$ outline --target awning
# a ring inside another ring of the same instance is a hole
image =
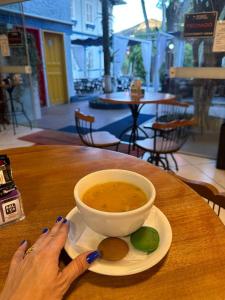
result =
[[[75,39],[70,42],[74,45],[80,45],[85,47],[94,46],[102,46],[103,44],[103,38],[101,37],[98,37],[96,38],[79,39]]]
[[[111,0],[111,2],[113,5],[117,5],[126,4],[126,2],[122,0]]]
[[[102,46],[103,44],[103,37],[99,37],[95,38],[79,39],[73,39],[71,42],[71,44],[76,45],[80,45],[85,47],[96,46]],[[133,38],[127,37],[125,37],[123,38],[128,39],[128,46],[133,46],[139,44],[140,44],[145,41],[144,40]],[[112,37],[111,38],[112,40]]]
[[[0,6],[3,5],[15,3],[18,3],[23,2],[28,0],[1,0],[0,2]]]

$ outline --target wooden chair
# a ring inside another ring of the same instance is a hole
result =
[[[171,173],[194,190],[201,196],[206,199],[209,204],[212,203],[212,207],[215,212],[216,212],[219,217],[221,210],[222,209],[220,208],[225,209],[225,193],[223,192],[224,193],[219,192],[217,188],[211,184],[209,183],[193,180],[188,179],[175,174],[176,173]]]
[[[187,113],[187,109],[190,104],[185,103],[181,103],[176,101],[171,101],[167,103],[162,103],[160,110],[161,114],[158,110],[156,116],[156,121],[152,124],[151,129],[151,133],[149,137],[143,140],[136,141],[136,146],[141,149],[145,151],[150,153],[150,157],[148,159],[149,162],[154,164],[158,166],[161,165],[165,169],[169,170],[170,166],[168,158],[169,153],[175,165],[176,170],[178,170],[178,165],[173,154],[180,150],[180,149],[187,140],[189,136],[191,131],[191,127],[195,124],[194,118],[190,118]]]
[[[119,139],[112,134],[106,131],[98,131],[94,132],[92,126],[95,121],[95,120],[94,116],[86,115],[82,113],[77,109],[74,114],[75,118],[75,123],[77,132],[81,140],[85,145],[93,147],[104,148],[115,146],[117,152],[120,143],[120,139]]]
[[[156,105],[155,116],[156,117],[151,119],[151,121],[144,124],[144,128],[148,128],[152,129],[152,125],[156,122],[167,122],[175,120],[186,119],[187,117],[187,112],[188,108],[190,105],[188,103],[184,102],[180,102],[176,100],[160,100]]]

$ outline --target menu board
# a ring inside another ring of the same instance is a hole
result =
[[[215,36],[213,46],[213,52],[225,52],[225,21],[218,21],[216,27]]]
[[[204,12],[198,13],[186,14],[185,17],[184,31],[183,36],[188,38],[199,37],[210,37],[214,36],[215,25],[217,18],[217,13],[218,12],[215,11],[211,12]]]
[[[21,46],[23,44],[22,39],[22,33],[19,31],[11,31],[13,32],[8,32],[8,37],[9,45],[12,46]]]
[[[2,56],[10,56],[10,52],[8,40],[7,36],[5,34],[1,34],[0,37],[0,48]]]

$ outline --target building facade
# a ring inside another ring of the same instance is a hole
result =
[[[73,77],[74,80],[83,78],[87,78],[91,79],[96,78],[101,78],[104,73],[103,54],[102,39],[101,41],[102,33],[102,0],[71,0],[71,20],[73,24],[72,29],[72,33],[71,37],[72,45],[71,51],[72,55]],[[109,21],[110,35],[112,35],[112,26],[113,22],[112,11],[114,5],[126,4],[121,0],[110,0],[109,3]]]
[[[71,49],[72,53],[72,57],[73,75],[74,80],[84,78],[100,78],[103,74],[103,51],[102,46],[97,46],[91,45],[91,39],[96,39],[102,35],[102,26],[101,22],[102,18],[101,7],[101,0],[71,0],[71,20],[73,24],[72,29],[71,41],[84,40],[84,45],[73,44]],[[86,46],[85,41],[90,38],[90,43]]]
[[[70,45],[70,38],[72,26],[70,19],[71,16],[70,11],[70,0],[63,0],[65,1],[57,0],[53,1],[45,0],[31,0],[33,1],[24,2],[24,10],[26,17],[26,26],[37,29],[39,33],[42,58],[44,69],[45,82],[48,84],[46,102],[47,105],[56,104],[60,104],[69,102],[70,97],[74,95],[72,76]],[[55,90],[58,86],[58,91]]]
[[[71,4],[70,0],[57,0],[53,1],[45,0],[34,0],[24,2],[21,9],[21,4],[13,4],[0,6],[0,20],[1,32],[8,35],[22,30],[23,24],[26,28],[30,57],[38,54],[38,69],[32,86],[36,88],[34,103],[32,106],[34,110],[34,118],[39,118],[41,115],[40,107],[66,103],[70,102],[70,97],[74,95],[71,55],[70,47],[71,43],[70,37],[72,32],[71,12],[70,10]],[[10,45],[11,59],[10,64],[20,64],[19,60],[16,61],[17,53],[21,53],[18,46]],[[32,45],[28,42],[32,39]]]
[[[81,40],[94,39],[102,37],[102,5],[100,0],[35,0],[25,1],[26,2],[6,5],[0,5],[0,33],[7,36],[20,34],[26,36],[28,40],[29,55],[34,61],[32,66],[33,72],[33,87],[29,86],[26,93],[23,91],[22,98],[26,109],[33,120],[41,117],[41,107],[67,103],[70,102],[71,97],[75,95],[74,80],[81,78],[100,78],[103,74],[103,49],[102,44],[97,46],[89,45],[81,45],[71,44],[71,41],[79,39]],[[21,41],[20,45],[14,43],[9,44],[11,56],[3,59],[0,52],[0,65],[5,62],[11,65],[25,64],[21,48],[25,46],[25,42]],[[109,3],[109,14],[112,16],[112,11],[113,5],[123,4],[123,0],[111,0]],[[28,91],[34,89],[34,96],[27,96]],[[110,18],[110,28],[112,28],[112,17]],[[26,35],[23,28],[26,28]]]

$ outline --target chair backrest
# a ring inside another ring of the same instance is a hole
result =
[[[80,138],[85,145],[91,146],[94,144],[92,134],[93,131],[92,126],[95,120],[94,116],[88,115],[86,115],[79,111],[79,109],[76,109],[74,114],[75,120],[76,130]]]
[[[156,106],[156,122],[168,122],[174,120],[186,119],[187,118],[187,114],[188,108],[190,105],[188,103],[184,102],[180,102],[176,100],[161,100]]]
[[[177,100],[173,100],[165,102],[164,101],[158,105],[156,116],[156,122],[153,123],[152,127],[154,130],[154,148],[156,152],[167,153],[172,153],[178,151],[183,145],[187,140],[190,134],[191,128],[196,123],[194,118],[187,113],[187,111],[189,104],[176,101]]]
[[[219,217],[221,210],[221,208],[225,209],[225,193],[220,193],[216,187],[209,183],[193,180],[188,179],[177,175],[173,173],[177,178],[186,184],[198,193],[199,195],[208,200],[208,203],[212,202],[212,207]]]

